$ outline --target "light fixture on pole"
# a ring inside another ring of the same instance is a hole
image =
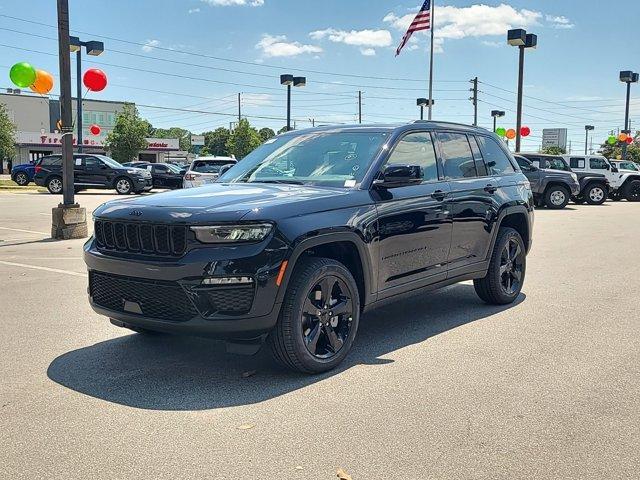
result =
[[[497,124],[497,118],[504,117],[506,113],[503,111],[496,110],[492,110],[491,113],[492,118],[493,116],[493,130],[494,134],[496,132]]]
[[[590,125],[585,125],[585,155],[589,154],[588,153],[588,147],[589,135],[589,131],[593,131],[595,128],[594,126]]]
[[[629,115],[630,108],[630,104],[631,84],[636,83],[640,80],[640,74],[630,71],[621,71],[619,77],[620,81],[627,84],[626,96],[625,115],[625,122],[624,133],[630,134]],[[627,144],[625,143],[622,147],[622,159],[626,161],[627,155]]]
[[[289,131],[291,130],[291,87],[302,87],[306,86],[306,77],[295,77],[289,74],[285,74],[280,76],[280,84],[287,87],[287,121],[286,130]]]
[[[537,35],[533,34],[527,34],[526,30],[522,29],[514,29],[508,31],[507,39],[509,45],[519,47],[519,70],[518,81],[517,104],[516,135],[516,146],[515,151],[520,152],[521,142],[522,112],[523,94],[524,70],[524,59],[525,49],[537,47]]]
[[[78,37],[72,36],[70,38],[70,49],[71,53],[76,53],[76,63],[77,71],[76,76],[77,90],[76,94],[77,110],[76,122],[77,130],[77,144],[78,152],[82,152],[83,144],[83,128],[82,105],[82,66],[81,57],[82,47],[85,47],[87,54],[93,56],[100,56],[104,51],[104,46],[103,42],[97,41],[91,41],[83,42]]]
[[[431,100],[424,98],[418,98],[416,101],[417,106],[421,107],[420,108],[420,120],[424,120],[424,108],[427,107],[427,108],[431,106],[432,108],[435,103],[435,100]]]

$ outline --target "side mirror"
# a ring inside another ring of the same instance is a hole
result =
[[[421,167],[416,165],[387,165],[384,170],[373,183],[374,186],[382,188],[391,188],[419,184],[422,182],[422,178]]]

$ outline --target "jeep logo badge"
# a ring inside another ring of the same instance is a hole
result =
[[[138,216],[138,217],[142,215],[143,213],[142,211],[138,210],[133,210],[128,214],[131,216]]]

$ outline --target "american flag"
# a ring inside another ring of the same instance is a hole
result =
[[[427,30],[431,28],[431,0],[425,0],[420,10],[409,27],[396,51],[396,56],[398,56],[415,31]]]

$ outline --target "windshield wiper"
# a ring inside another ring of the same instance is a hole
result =
[[[304,182],[296,180],[290,179],[292,180],[288,180],[282,179],[284,180],[269,180],[253,181],[249,183],[256,183],[277,184],[285,184],[300,185],[304,185]]]

